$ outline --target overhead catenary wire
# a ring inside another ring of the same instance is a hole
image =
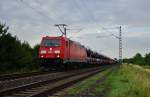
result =
[[[53,21],[49,23],[52,24],[52,22],[55,22],[56,21],[49,17],[49,16],[44,13],[43,11],[39,11],[39,10],[37,10],[35,7],[31,6],[30,4],[23,0],[18,0],[23,3],[23,4],[30,8],[40,15],[46,18],[45,19],[47,19],[48,21]],[[95,17],[90,9],[90,8],[88,8],[88,6],[85,4],[84,0],[81,0],[81,3],[84,6],[83,8],[85,8],[87,11],[88,16],[90,16],[90,19],[89,18],[87,18],[89,22],[92,20],[99,27],[98,23],[96,22]],[[80,5],[77,4],[76,0],[75,1],[74,3],[77,6],[76,8],[80,11],[83,11],[81,10]],[[104,30],[111,33],[112,34],[112,32],[109,31],[105,28],[104,27],[100,26]],[[90,20],[90,19],[92,19]],[[80,13],[80,12],[79,12]]]
[[[84,15],[80,13],[85,13],[83,12],[84,11],[83,8],[81,8],[82,6],[78,3],[77,0],[73,0],[74,5],[76,6],[76,8],[79,12],[82,17]],[[86,17],[87,20],[90,23],[91,22],[91,19],[89,17]],[[82,1],[82,0],[81,0]],[[82,11],[82,12],[81,11]],[[89,16],[89,15],[88,15]]]
[[[81,0],[81,3],[84,6],[83,8],[85,8],[86,9],[88,14],[91,17],[91,19],[95,23],[96,26],[101,27],[101,29],[105,30],[106,31],[110,33],[110,35],[112,35],[112,32],[111,32],[109,30],[104,27],[98,24],[96,21],[97,21],[92,11],[91,10],[87,5],[86,3],[85,0]],[[87,1],[87,0],[86,1]]]
[[[119,39],[119,61],[121,60],[122,63],[122,39],[121,39],[121,34],[120,34],[120,36],[117,36],[107,29],[106,28],[100,25],[100,27],[104,30],[110,33],[110,34],[109,36],[112,36],[116,38]],[[87,10],[87,12],[89,14],[89,16],[91,16],[91,20],[93,20],[96,25],[99,25],[99,24],[97,23],[94,15],[92,11],[87,7],[87,5],[85,4],[86,2],[84,2],[84,0],[81,0],[81,2],[84,7]],[[99,38],[99,37],[107,37],[107,36],[99,36],[97,38]],[[121,33],[121,26],[120,26],[120,33]],[[89,13],[90,13],[90,14]]]
[[[88,22],[86,24],[89,24],[92,23],[94,19],[92,19],[90,18],[91,15],[88,13],[88,11],[86,11],[87,8],[85,8],[82,3],[78,3],[78,1],[76,0],[71,1],[73,2],[75,8],[76,8],[77,11],[79,12],[81,17],[85,16],[86,15],[88,16],[86,18]],[[83,14],[85,10],[87,13]],[[80,2],[82,2],[80,1]],[[84,7],[84,8],[83,7]]]
[[[55,20],[54,20],[48,16],[43,12],[38,10],[34,7],[30,5],[30,4],[23,0],[18,0],[21,2],[25,5],[33,10],[40,15],[47,18],[44,18],[48,20],[48,21],[52,21],[55,22]],[[90,9],[84,4],[86,9],[88,10],[87,14],[88,13],[88,16],[91,16],[91,20],[95,21],[93,14],[90,15],[88,12],[90,12],[91,13]],[[77,3],[78,2],[73,3],[76,4],[77,8],[79,8],[79,12],[81,10]],[[89,23],[90,21],[88,17],[88,19]],[[82,2],[82,4],[83,4],[83,3]],[[51,25],[51,22],[50,23]]]
[[[20,0],[21,2],[33,10],[40,15],[45,17],[49,20],[47,21],[53,21],[56,22],[54,20],[41,11],[40,11],[33,7],[29,4],[23,0]],[[83,28],[79,28],[81,29],[68,29],[71,30],[79,30],[76,32],[79,32],[83,30]]]
[[[85,11],[85,10],[89,17],[87,19],[90,24],[91,21],[93,21],[94,24],[99,27],[99,24],[96,22],[95,16],[93,14],[90,9],[88,8],[88,6],[85,4],[86,2],[84,2],[84,0],[79,1],[81,2],[81,5],[80,6],[77,4],[77,1],[75,0],[76,2],[74,3],[77,7],[79,9],[79,11],[83,11],[81,10],[81,7],[84,8]],[[100,28],[105,29],[103,27]],[[81,5],[83,5],[81,6]],[[97,29],[97,30],[99,30]],[[89,18],[90,17],[90,18]]]
[[[33,10],[34,11],[38,14],[46,18],[43,19],[47,19],[50,24],[53,24],[50,22],[55,22],[55,20],[54,20],[47,15],[43,12],[38,10],[26,2],[27,1],[21,0],[16,0],[22,3]]]

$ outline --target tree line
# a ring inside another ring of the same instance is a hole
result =
[[[150,53],[146,54],[143,56],[139,53],[138,53],[132,58],[127,58],[129,59],[125,58],[127,59],[123,59],[123,62],[128,63],[130,63],[142,65],[149,65],[150,67]]]
[[[28,42],[21,42],[18,38],[17,36],[12,36],[12,34],[8,32],[9,27],[8,27],[4,24],[0,23],[0,72],[13,71],[28,70],[32,70],[38,68],[39,68],[38,63],[38,51],[39,45],[36,45],[32,48],[29,44]]]

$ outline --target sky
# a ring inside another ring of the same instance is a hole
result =
[[[150,0],[0,0],[0,23],[6,23],[9,27],[9,32],[13,35],[18,37],[22,42],[26,41],[30,43],[32,47],[36,44],[40,43],[42,36],[57,36],[61,35],[60,31],[53,24],[67,24],[68,31],[67,32],[67,37],[84,45],[100,53],[113,58],[118,58],[118,39],[110,35],[113,34],[119,36],[119,31],[118,26],[122,26],[123,53],[123,58],[128,58],[134,56],[138,52],[143,55],[150,52]]]

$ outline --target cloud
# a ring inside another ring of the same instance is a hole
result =
[[[78,41],[82,44],[86,45],[95,50],[105,54],[109,56],[118,57],[118,40],[112,37],[106,38],[95,38],[99,35],[102,36],[109,35],[111,32],[117,35],[118,31],[117,26],[122,25],[123,29],[123,34],[125,50],[123,51],[125,52],[124,56],[126,57],[133,56],[137,51],[144,53],[149,51],[144,49],[148,49],[149,48],[148,44],[150,41],[148,36],[150,36],[150,14],[149,12],[150,8],[149,3],[150,5],[150,0],[143,0],[145,1],[139,0],[22,0],[23,2],[20,0],[0,0],[0,21],[4,22],[11,27],[9,31],[14,35],[17,35],[22,41],[27,40],[32,46],[40,42],[41,38],[42,37],[47,35],[51,36],[56,35],[60,35],[59,30],[52,25],[59,23],[64,23],[69,25],[68,28],[72,28],[77,30],[72,30],[68,31],[68,36],[74,40]],[[82,29],[82,30],[78,32],[78,29]],[[106,29],[102,28],[105,27]]]

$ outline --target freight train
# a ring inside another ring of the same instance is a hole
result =
[[[42,67],[43,65],[43,67],[51,70],[56,69],[67,69],[78,68],[91,67],[96,65],[109,64],[114,64],[115,62],[114,60],[110,58],[93,51],[85,47],[79,43],[76,42],[71,40],[68,38],[63,36],[53,37],[45,36],[47,37],[43,37],[40,45],[39,52],[39,62]]]

